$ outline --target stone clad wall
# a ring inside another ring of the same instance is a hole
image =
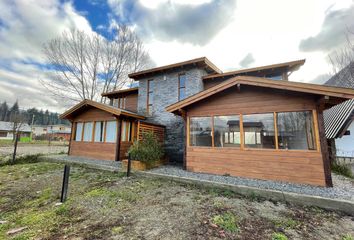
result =
[[[178,74],[182,73],[186,73],[186,96],[190,96],[203,90],[203,85],[202,76],[208,74],[202,69],[195,68],[187,70],[171,72],[164,74],[157,75],[152,78],[143,79],[139,81],[138,112],[141,114],[146,115],[147,94],[147,80],[152,79],[154,80],[154,95],[153,108],[151,116],[147,116],[149,121],[156,123],[161,124],[166,126],[165,146],[165,150],[170,160],[176,162],[182,162],[185,140],[184,135],[184,122],[182,118],[174,115],[165,111],[165,107],[166,107],[178,101]]]

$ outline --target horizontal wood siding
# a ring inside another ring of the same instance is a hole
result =
[[[164,127],[151,124],[143,122],[140,122],[138,125],[138,140],[141,140],[143,135],[143,133],[147,132],[151,132],[151,130],[162,144],[164,141],[165,128]]]
[[[204,172],[218,174],[229,174],[233,176],[237,176],[260,179],[275,180],[326,186],[324,168],[322,157],[320,149],[313,151],[265,149],[249,149],[227,148],[197,147],[188,147],[186,155],[187,166],[187,170],[198,172]],[[225,91],[193,105],[187,109],[187,117],[198,116],[227,115],[238,114],[261,113],[284,111],[294,111],[311,110],[316,109],[315,98],[305,94],[287,93],[277,90],[272,90],[265,88],[247,87],[242,85],[239,92],[236,87]]]
[[[89,142],[71,141],[70,144],[70,150],[69,155],[76,156],[80,156],[98,159],[107,160],[115,160],[116,143]],[[99,121],[107,121],[116,120],[116,118],[110,114],[101,110],[93,108],[90,108],[79,114],[73,119],[74,122]]]
[[[138,93],[134,94],[130,94],[126,96],[126,102],[125,109],[130,111],[137,112],[138,95]]]
[[[80,142],[72,141],[71,144],[70,151],[70,155],[75,156],[80,156],[97,159],[104,160],[115,160],[115,155],[116,143],[106,143],[84,142]]]

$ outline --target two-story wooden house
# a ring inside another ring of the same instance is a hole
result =
[[[326,142],[323,126],[323,110],[329,107],[354,97],[354,90],[287,81],[288,76],[302,66],[306,60],[295,61],[223,73],[212,63],[204,57],[129,74],[129,77],[139,82],[139,87],[111,92],[102,94],[110,99],[110,105],[84,100],[60,116],[73,122],[73,132],[69,154],[111,160],[121,160],[134,139],[139,139],[143,131],[154,131],[163,142],[167,156],[170,161],[183,163],[184,167],[190,171],[224,174],[262,179],[267,179],[327,186],[332,186]]]

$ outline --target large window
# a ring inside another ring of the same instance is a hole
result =
[[[93,126],[93,122],[85,122],[84,127],[84,132],[83,141],[92,141],[92,136]]]
[[[287,112],[277,113],[278,142],[280,149],[294,149],[313,150],[315,149],[314,132],[312,113],[311,111],[305,111],[303,112]]]
[[[106,142],[114,142],[116,141],[117,129],[117,122],[115,121],[107,121],[106,126]]]
[[[179,77],[178,82],[179,80],[178,85],[178,100],[183,100],[186,96],[185,92],[186,88],[186,75],[184,74],[180,74]]]
[[[190,145],[193,146],[212,146],[212,134],[211,117],[192,117],[194,118],[190,118]]]
[[[217,147],[239,147],[240,145],[240,120],[239,116],[215,116],[214,119],[214,146]]]
[[[76,124],[76,128],[75,137],[75,141],[81,141],[82,136],[83,124],[84,123],[79,122],[77,123]]]
[[[99,122],[95,122],[95,130],[94,141],[97,142],[104,142],[104,134],[105,126],[105,122],[101,121],[97,121]]]
[[[154,81],[152,80],[148,80],[148,81],[147,85],[148,83],[147,90],[148,88],[147,95],[147,113],[150,114],[152,113],[153,101],[154,96],[153,92],[154,86]]]
[[[275,148],[274,124],[274,113],[266,113],[264,114],[259,114],[243,115],[243,119],[244,141],[245,147],[254,148]]]

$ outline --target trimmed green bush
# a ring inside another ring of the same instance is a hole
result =
[[[153,132],[147,132],[142,135],[142,140],[138,141],[135,141],[131,147],[130,147],[128,152],[130,155],[132,160],[137,160],[143,162],[147,164],[150,164],[159,160],[163,157],[164,153],[163,149],[161,145],[158,141]]]

